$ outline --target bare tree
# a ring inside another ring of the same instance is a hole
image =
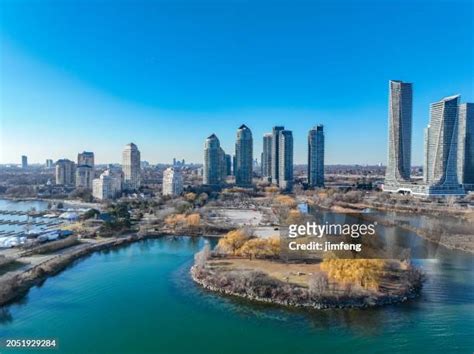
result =
[[[320,297],[327,291],[328,287],[328,279],[325,273],[317,273],[313,275],[312,275],[309,280],[308,285],[310,295],[314,297]]]
[[[198,268],[203,268],[205,265],[208,259],[210,258],[211,252],[209,244],[206,244],[202,250],[195,254],[195,258],[194,256],[195,262],[195,266]]]

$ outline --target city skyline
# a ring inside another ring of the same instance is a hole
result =
[[[89,4],[72,1],[43,8],[43,4],[22,2],[2,3],[0,35],[2,49],[1,74],[0,163],[20,163],[20,155],[27,155],[29,164],[42,163],[47,159],[75,158],[78,151],[94,151],[97,164],[120,162],[120,150],[125,142],[134,141],[143,151],[142,159],[154,163],[165,163],[177,155],[189,162],[201,163],[202,138],[212,131],[220,138],[224,151],[234,151],[234,128],[246,123],[256,140],[275,124],[284,126],[293,131],[295,164],[306,163],[306,132],[317,123],[327,127],[327,164],[386,164],[387,101],[386,82],[392,78],[416,83],[413,108],[412,165],[423,165],[423,129],[429,122],[428,106],[446,96],[460,93],[465,103],[474,101],[472,82],[472,1],[455,1],[448,7],[441,1],[415,1],[378,4],[368,1],[355,4],[347,1],[304,3],[279,3],[269,9],[263,2],[222,4],[207,3],[198,8],[187,1],[177,3],[149,2],[136,7],[126,3],[117,4],[116,13],[111,13],[105,4],[95,3],[93,12],[88,10]],[[440,41],[450,42],[450,56],[432,55]],[[39,135],[44,142],[68,142],[59,149],[51,149],[49,144],[36,144]],[[254,148],[254,156],[260,157],[262,146],[259,138]],[[88,28],[96,35],[92,36],[72,28]],[[122,18],[128,19],[134,30],[125,27]],[[392,22],[389,27],[384,20],[388,15]],[[404,31],[398,31],[398,23],[403,24]],[[365,131],[357,131],[362,124]]]

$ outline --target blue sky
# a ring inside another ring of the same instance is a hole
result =
[[[290,1],[196,0],[130,1],[86,0],[1,0],[0,5],[0,66],[0,134],[0,163],[19,162],[22,154],[28,155],[31,162],[43,162],[47,158],[76,158],[77,152],[85,150],[95,151],[97,162],[119,162],[123,145],[133,140],[139,147],[143,159],[152,162],[169,162],[173,157],[201,163],[203,140],[212,133],[216,133],[226,151],[233,153],[236,129],[243,122],[253,130],[255,156],[259,157],[262,146],[262,135],[276,125],[283,125],[295,133],[295,163],[305,163],[307,131],[316,124],[326,125],[326,163],[377,163],[386,161],[388,79],[399,79],[414,83],[413,163],[422,163],[423,129],[429,119],[429,104],[445,96],[460,93],[463,101],[474,102],[473,2],[469,0]]]

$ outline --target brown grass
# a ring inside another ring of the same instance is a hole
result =
[[[224,262],[221,260],[211,260],[207,263],[212,267],[224,268],[226,270],[247,270],[260,271],[275,279],[286,282],[305,287],[307,287],[310,275],[321,272],[319,264],[291,264],[265,260],[255,259],[254,260],[235,258],[236,259],[228,258]]]

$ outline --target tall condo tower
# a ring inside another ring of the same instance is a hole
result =
[[[134,143],[130,143],[125,146],[122,155],[122,167],[124,175],[124,188],[128,190],[136,190],[140,187],[141,177],[140,152],[137,147]]]
[[[203,184],[208,185],[219,185],[225,182],[225,178],[227,173],[226,163],[224,150],[221,148],[219,140],[215,134],[211,134],[205,141],[204,148],[204,156],[203,179]]]
[[[27,156],[23,155],[21,156],[22,168],[24,169],[28,168],[28,160]]]
[[[272,158],[272,133],[266,133],[263,137],[263,150],[261,159],[262,169],[262,177],[267,178],[271,177],[272,165],[271,166]]]
[[[474,190],[474,103],[464,103],[459,105],[459,128],[458,151],[458,174],[459,182],[464,185],[466,190]]]
[[[252,182],[253,166],[253,140],[251,130],[245,125],[241,125],[237,131],[237,136],[235,148],[236,164],[236,169],[235,173],[236,183],[239,186],[251,186]]]
[[[272,132],[272,139],[271,162],[271,183],[278,185],[279,183],[279,169],[280,153],[279,149],[280,143],[280,132],[284,130],[284,126],[274,126]]]
[[[386,183],[407,182],[410,180],[411,161],[411,145],[412,123],[412,84],[394,80],[389,81],[389,119],[388,124],[389,128],[388,145],[388,159],[386,173]]]
[[[308,134],[308,183],[309,187],[324,187],[324,151],[325,153],[324,144],[324,134],[323,125],[318,125],[310,130]]]
[[[424,171],[425,182],[431,187],[441,188],[445,190],[460,188],[457,174],[458,144],[458,115],[459,95],[444,98],[438,102],[432,103],[430,107],[430,123],[425,132],[425,162]]]
[[[94,172],[94,152],[88,152],[84,151],[84,152],[78,154],[77,160],[76,177],[76,187],[90,189],[92,190],[93,186]]]
[[[293,139],[292,132],[288,130],[283,130],[279,132],[279,161],[278,184],[280,188],[289,191],[293,188]]]
[[[67,159],[61,159],[56,162],[56,172],[55,174],[56,184],[71,187],[75,185],[76,167],[75,163]]]

